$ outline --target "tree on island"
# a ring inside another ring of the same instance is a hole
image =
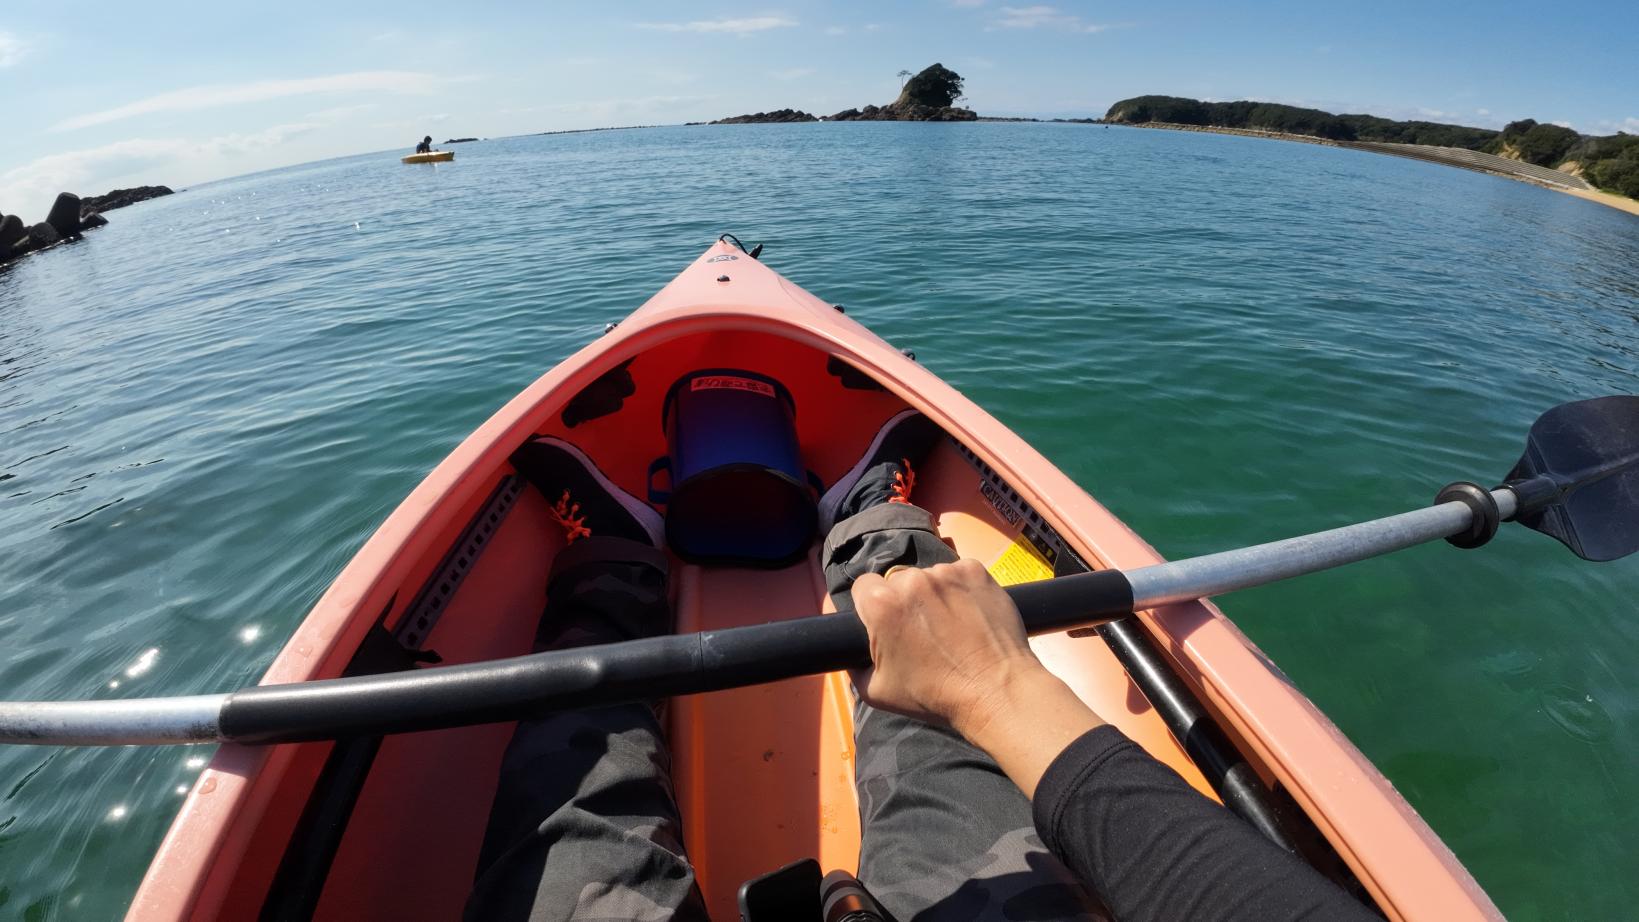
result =
[[[901,95],[895,105],[914,104],[943,109],[951,106],[963,96],[963,78],[953,71],[936,63],[911,77],[903,87]]]
[[[1581,137],[1579,133],[1569,128],[1552,124],[1542,124],[1528,118],[1507,124],[1496,142],[1486,149],[1491,153],[1503,153],[1508,147],[1512,147],[1520,160],[1543,166],[1551,167],[1565,159],[1566,155]]]
[[[912,71],[903,68],[897,75],[901,80],[903,90],[906,80],[913,75]]]
[[[937,63],[908,78],[897,100],[886,105],[867,105],[862,108],[850,108],[826,117],[827,121],[917,121],[960,122],[977,120],[977,114],[970,109],[957,107],[953,104],[963,98],[964,81],[960,75]],[[805,112],[787,109],[768,112],[761,112],[717,120],[710,124],[744,124],[769,122],[814,121],[815,117]],[[900,71],[900,77],[909,76],[910,71]]]

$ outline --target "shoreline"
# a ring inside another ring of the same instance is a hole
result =
[[[1584,190],[1540,180],[1518,173],[1506,172],[1468,163],[1457,162],[1440,153],[1446,149],[1424,145],[1394,145],[1374,142],[1366,143],[1348,142],[1310,136],[1260,130],[1153,122],[1139,123],[1105,122],[1126,127],[1210,133],[1305,143],[1420,160],[1526,183],[1600,204],[1639,217],[1639,201],[1593,188]],[[1408,148],[1405,152],[1393,150],[1395,146]]]

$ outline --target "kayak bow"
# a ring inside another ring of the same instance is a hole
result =
[[[545,574],[562,541],[547,524],[547,501],[518,477],[507,459],[536,434],[558,436],[585,451],[612,481],[634,495],[648,496],[651,463],[666,453],[660,406],[671,383],[699,369],[740,368],[776,379],[792,394],[802,460],[822,483],[832,483],[861,456],[881,423],[910,406],[927,415],[947,436],[918,470],[917,501],[936,514],[942,536],[1009,585],[1080,573],[1109,582],[1124,571],[1141,608],[1128,637],[1149,646],[1170,687],[1184,694],[1266,795],[1276,785],[1324,862],[1394,919],[1495,919],[1497,911],[1457,860],[1368,760],[1209,603],[1189,600],[1207,583],[1143,581],[1169,572],[1153,549],[1012,432],[927,370],[836,308],[784,279],[741,248],[720,240],[631,316],[530,385],[467,438],[385,521],[309,613],[254,692],[272,698],[303,693],[293,683],[409,671],[432,650],[448,665],[375,680],[430,679],[527,652],[541,613]],[[191,790],[129,910],[133,919],[234,918],[305,910],[320,918],[457,917],[470,886],[509,724],[494,723],[391,736],[270,746],[224,744]],[[669,710],[675,786],[689,849],[714,917],[736,918],[734,895],[743,880],[812,855],[826,868],[855,869],[859,848],[849,692],[843,674],[829,673],[675,698]],[[728,631],[820,611],[826,599],[815,554],[782,569],[752,570],[676,562],[672,579],[679,632]],[[1031,640],[1039,656],[1100,714],[1210,797],[1208,777],[1134,683],[1104,635],[1054,629]],[[1431,537],[1461,531],[1472,518],[1470,506],[1456,500],[1421,511],[1442,519]]]

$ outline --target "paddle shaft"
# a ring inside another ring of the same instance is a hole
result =
[[[560,709],[703,692],[868,665],[868,639],[858,618],[845,614],[805,617],[767,624],[542,653],[495,661],[383,674],[247,688],[233,693],[155,699],[0,703],[0,743],[71,745],[124,745],[223,741],[262,744],[405,732],[516,719]],[[1406,513],[1290,539],[1127,571],[1101,570],[1008,588],[1031,634],[1105,623],[1138,610],[1235,591],[1346,564],[1465,531],[1474,515],[1467,504],[1448,502]],[[1513,490],[1500,488],[1491,492],[1503,520],[1511,518],[1516,506]]]

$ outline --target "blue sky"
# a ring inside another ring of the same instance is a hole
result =
[[[350,2],[158,2],[7,3],[0,16],[0,209],[38,221],[58,190],[97,195],[115,186],[157,182],[178,186],[337,155],[411,146],[421,135],[486,137],[570,128],[683,122],[789,106],[824,114],[894,97],[900,71],[939,61],[967,77],[970,105],[985,115],[1098,116],[1116,99],[1152,92],[1216,99],[1250,98],[1495,127],[1517,117],[1564,122],[1586,133],[1639,132],[1639,6],[1632,0],[1593,0],[1567,8],[1544,3],[1438,3],[1190,2],[935,0],[715,6],[662,3],[520,4],[410,0]]]

